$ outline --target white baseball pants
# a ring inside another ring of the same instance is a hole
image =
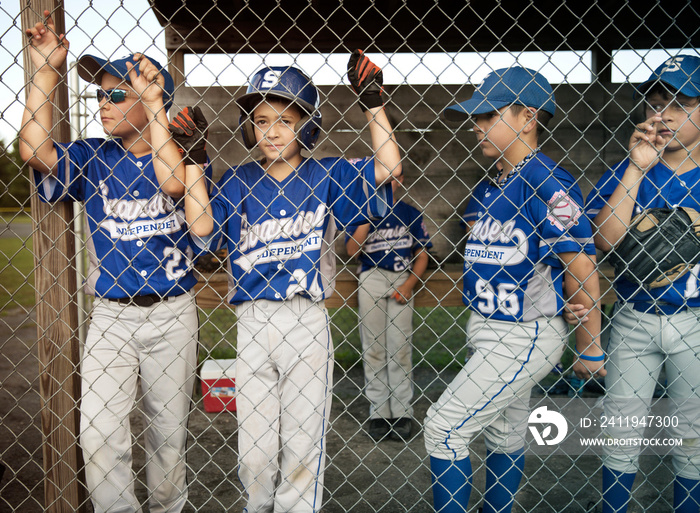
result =
[[[670,403],[669,414],[678,418],[678,425],[667,429],[666,436],[683,440],[683,446],[671,449],[675,473],[681,477],[700,481],[700,307],[671,315],[659,315],[635,311],[630,304],[622,305],[617,304],[615,309],[607,352],[609,356],[605,381],[607,394],[604,403],[604,411],[607,418],[618,417],[624,419],[641,418],[649,414],[649,409],[660,370],[665,367],[667,382],[666,388]],[[604,463],[608,468],[624,473],[637,472],[641,445],[631,445],[604,446]],[[604,429],[604,436],[617,439],[640,438],[644,436],[644,427],[634,427],[626,421]]]
[[[140,512],[141,508],[134,493],[135,474],[132,468],[132,435],[128,416],[135,407],[138,383],[140,378],[144,419],[147,485],[149,493],[149,511],[154,512],[179,512],[184,507],[187,497],[185,454],[187,435],[187,424],[196,372],[197,354],[198,317],[193,294],[187,293],[147,307],[124,305],[99,298],[95,301],[81,365],[82,388],[80,441],[84,454],[87,485],[96,512]]]
[[[469,456],[469,444],[473,436],[484,430],[488,450],[509,454],[524,447],[529,411],[529,400],[532,387],[551,371],[552,367],[563,355],[568,328],[562,317],[540,319],[518,323],[490,320],[475,312],[471,312],[467,330],[468,343],[474,347],[475,352],[438,400],[428,410],[424,425],[425,446],[429,455],[443,460],[460,460]]]
[[[408,278],[408,272],[394,272],[379,268],[373,268],[360,274],[358,288],[358,307],[365,379],[365,392],[370,404],[370,418],[384,418],[388,419],[411,417],[413,413],[412,400],[413,396],[412,363],[413,298],[406,304],[399,303],[391,297],[396,288]]]
[[[248,496],[245,511],[249,513],[286,512],[317,512],[321,509],[326,451],[325,443],[332,398],[333,349],[327,313],[324,305],[299,296],[283,301],[256,300],[236,306],[238,320],[237,363],[236,371],[239,455],[239,477]]]

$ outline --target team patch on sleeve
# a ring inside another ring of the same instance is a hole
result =
[[[563,190],[558,190],[547,203],[548,211],[547,220],[554,226],[560,230],[565,231],[578,224],[578,219],[582,216],[582,211],[576,202]]]

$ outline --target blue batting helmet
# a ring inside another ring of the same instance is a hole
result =
[[[298,106],[303,112],[302,118],[295,128],[299,142],[304,148],[311,150],[316,143],[321,131],[322,117],[319,109],[319,93],[309,77],[300,70],[291,66],[289,67],[265,67],[254,74],[250,80],[246,93],[236,100],[241,112],[239,123],[245,146],[250,149],[256,146],[255,133],[251,118],[255,108],[265,97],[270,96],[285,99]]]

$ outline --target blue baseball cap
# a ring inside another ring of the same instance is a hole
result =
[[[635,97],[643,95],[653,86],[659,83],[666,84],[680,93],[689,97],[700,97],[700,57],[689,55],[679,55],[665,61],[662,65],[657,68],[647,81],[640,85],[635,93]]]
[[[470,116],[492,112],[509,105],[516,104],[543,110],[554,115],[556,110],[554,94],[549,82],[539,73],[533,70],[517,66],[492,71],[478,86],[469,100],[451,106],[445,109],[444,113],[445,119],[452,121],[463,121]]]
[[[126,64],[128,62],[134,65],[138,76],[140,73],[137,62],[133,60],[133,55],[111,61],[91,55],[82,55],[78,61],[78,74],[85,81],[99,85],[103,74],[106,73],[130,82],[129,75],[129,70]],[[174,91],[174,82],[172,77],[166,69],[157,61],[147,56],[145,56],[160,72],[164,78],[163,93],[163,101],[166,111],[172,106]]]

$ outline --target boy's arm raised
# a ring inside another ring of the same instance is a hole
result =
[[[53,104],[56,88],[61,79],[59,72],[66,60],[69,44],[64,35],[56,35],[54,23],[48,10],[43,12],[47,21],[37,23],[34,27],[27,29],[26,34],[30,41],[30,55],[35,71],[29,85],[30,89],[24,111],[19,141],[20,157],[34,169],[43,173],[55,173],[58,158],[51,135],[53,124]]]
[[[376,181],[378,185],[383,183],[390,178],[396,178],[402,174],[402,168],[399,148],[389,121],[383,108],[377,108],[373,109],[368,109],[365,114],[369,122],[369,126],[373,149],[375,152],[375,171]]]
[[[617,245],[625,236],[632,217],[640,184],[646,172],[658,163],[664,143],[663,139],[658,135],[655,127],[662,122],[661,116],[657,115],[636,126],[636,131],[632,134],[629,144],[630,153],[628,168],[624,171],[621,181],[593,221],[598,229],[595,234],[595,243],[597,248],[608,252]]]
[[[208,134],[208,123],[199,107],[185,107],[168,126],[173,142],[179,147],[178,156],[181,161],[184,157],[185,169],[184,181],[185,191],[185,214],[187,223],[191,232],[198,237],[206,237],[212,233],[214,224],[210,202],[208,179],[204,171],[207,160],[206,147],[206,138]]]
[[[185,175],[185,211],[187,224],[191,232],[198,237],[208,237],[213,231],[214,225],[211,205],[208,190],[207,178],[201,165],[187,165]]]
[[[354,51],[348,63],[348,75],[352,88],[359,96],[360,106],[365,113],[369,126],[373,149],[375,153],[375,173],[377,186],[381,184],[391,177],[399,177],[402,172],[400,152],[390,123],[383,107],[382,93],[383,77],[382,70],[370,61],[360,49]]]
[[[129,71],[129,80],[133,88],[140,96],[148,120],[153,154],[153,162],[154,170],[164,193],[176,198],[182,197],[185,192],[185,166],[175,143],[172,139],[168,127],[169,123],[163,101],[163,95],[164,79],[158,68],[154,65],[142,54],[136,53],[133,58],[139,69],[139,74],[137,74],[135,65],[128,63]]]
[[[598,306],[600,299],[600,288],[595,256],[583,252],[577,253],[570,252],[558,255],[566,266],[564,278],[565,282],[565,290],[573,292],[567,300],[571,303],[584,305],[588,310],[587,316],[588,320],[585,325],[581,323],[575,328],[576,350],[579,355],[572,368],[578,377],[586,379],[592,376],[605,376],[607,372],[604,368],[604,359],[605,355],[600,344],[601,322],[601,313]]]

